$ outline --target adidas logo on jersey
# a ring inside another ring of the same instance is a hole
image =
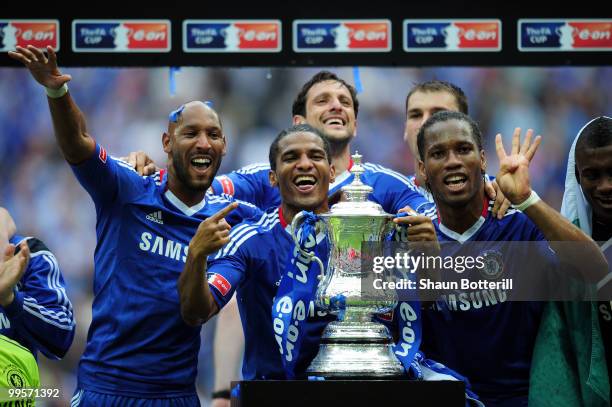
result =
[[[146,219],[157,223],[159,224],[163,224],[162,216],[162,212],[160,211],[156,211],[146,215]]]

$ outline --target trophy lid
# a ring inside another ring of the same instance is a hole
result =
[[[353,181],[349,184],[340,188],[344,195],[345,200],[338,202],[332,206],[329,213],[324,215],[331,216],[365,216],[389,216],[378,203],[368,200],[368,195],[373,192],[373,188],[363,183],[360,177],[366,171],[362,164],[362,156],[357,151],[352,155],[353,163],[350,172],[355,175]]]

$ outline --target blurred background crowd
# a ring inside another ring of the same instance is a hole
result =
[[[433,79],[446,80],[460,86],[468,96],[471,116],[479,123],[483,132],[489,163],[488,173],[494,175],[498,169],[494,146],[494,134],[502,132],[507,147],[514,127],[532,128],[545,139],[531,166],[533,188],[552,206],[559,209],[563,192],[567,155],[576,132],[592,117],[612,114],[612,67],[558,67],[548,68],[361,68],[358,72],[362,86],[359,95],[358,134],[353,146],[363,154],[365,160],[381,164],[405,174],[413,174],[412,160],[403,139],[405,95],[416,82]],[[62,70],[72,75],[70,91],[87,118],[89,133],[113,155],[122,156],[137,150],[146,151],[161,167],[166,160],[161,147],[161,134],[166,129],[168,113],[188,100],[209,100],[220,114],[228,141],[228,153],[222,162],[221,174],[251,163],[266,161],[270,142],[280,130],[291,125],[291,104],[301,85],[319,70],[314,68],[242,69],[183,68],[175,75],[176,93],[171,95],[169,68],[126,69],[74,68]],[[20,234],[37,236],[55,253],[65,277],[77,320],[77,334],[70,352],[62,362],[51,362],[41,357],[41,382],[45,388],[61,388],[63,400],[46,400],[40,405],[67,405],[76,384],[75,371],[84,346],[91,315],[93,256],[95,244],[95,211],[91,200],[75,179],[56,146],[44,91],[24,69],[1,68],[0,73],[0,163],[0,206],[6,207],[15,218]],[[203,399],[210,393],[212,370],[210,326],[203,335],[204,346],[200,354],[199,386]],[[351,84],[356,79],[352,68],[332,69]]]

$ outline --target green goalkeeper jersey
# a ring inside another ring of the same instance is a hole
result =
[[[39,372],[37,363],[31,352],[17,342],[12,340],[5,336],[0,335],[0,405],[4,406],[7,401],[9,406],[14,402],[18,403],[14,405],[22,405],[23,398],[20,400],[14,396],[10,396],[9,389],[26,388],[38,388],[40,384]],[[23,405],[34,405],[34,399],[33,398]]]

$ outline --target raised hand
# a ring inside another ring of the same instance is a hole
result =
[[[13,303],[14,295],[13,289],[19,281],[25,271],[30,258],[30,253],[29,248],[26,242],[20,244],[20,252],[15,255],[14,256],[15,246],[11,244],[5,249],[3,260],[0,263],[0,305],[5,307]]]
[[[8,55],[12,58],[23,63],[29,70],[35,80],[45,87],[52,89],[59,89],[67,82],[71,80],[71,76],[66,74],[62,74],[59,69],[57,63],[57,57],[52,47],[47,46],[48,59],[42,51],[31,45],[28,45],[27,48],[17,46],[15,51],[9,51]]]
[[[532,143],[533,130],[529,129],[526,134],[524,142],[520,145],[521,128],[516,128],[513,134],[512,141],[512,149],[510,155],[507,155],[502,141],[501,133],[496,135],[496,151],[500,164],[500,168],[496,178],[497,183],[501,191],[514,206],[523,202],[531,195],[531,190],[528,167],[531,160],[535,154],[541,142],[541,136],[537,136]]]
[[[233,202],[205,220],[201,222],[196,232],[189,245],[189,253],[196,257],[201,256],[207,256],[215,252],[230,241],[229,235],[231,227],[225,220],[225,216],[238,207],[238,202]]]
[[[153,174],[160,169],[150,157],[143,151],[138,151],[136,152],[130,152],[127,157],[121,157],[120,159],[128,163],[132,167],[136,170],[139,175],[144,176],[152,175]]]

